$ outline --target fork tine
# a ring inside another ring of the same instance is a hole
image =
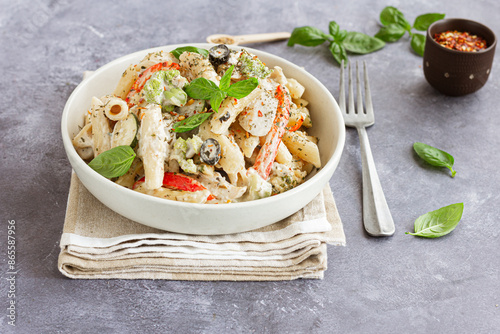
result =
[[[372,102],[370,90],[366,61],[364,61],[364,76],[365,96],[365,103],[366,113],[369,114],[374,115]]]
[[[356,62],[356,76],[357,104],[357,113],[360,115],[364,114],[363,105],[363,98],[361,85],[359,69],[358,62]]]
[[[349,98],[348,107],[348,112],[346,113],[354,115],[355,114],[354,95],[352,79],[351,63],[349,61],[348,68],[348,100]]]
[[[345,89],[344,78],[344,60],[342,60],[341,65],[340,77],[339,90],[339,106],[342,112],[345,113],[346,111]]]

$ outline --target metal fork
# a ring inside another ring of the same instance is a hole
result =
[[[346,106],[344,80],[344,64],[342,60],[341,68],[339,105],[344,117],[345,125],[357,129],[360,141],[361,158],[362,162],[363,196],[363,220],[365,229],[370,236],[390,236],[394,234],[395,228],[393,220],[383,192],[382,187],[376,169],[369,143],[366,127],[370,126],[374,124],[374,115],[366,65],[363,61],[364,69],[364,84],[365,108],[363,108],[363,99],[358,64],[356,64],[357,109],[355,109],[353,85],[352,81],[351,64],[348,64],[348,95],[349,101],[347,110]]]

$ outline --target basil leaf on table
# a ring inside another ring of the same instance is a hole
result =
[[[407,30],[400,26],[401,25],[394,24],[390,24],[388,25],[382,26],[377,34],[375,34],[375,37],[380,39],[386,42],[395,42],[399,40],[406,32]]]
[[[340,28],[338,24],[334,21],[330,21],[332,22],[329,22],[329,34],[333,36],[337,36],[339,34]]]
[[[425,31],[430,25],[436,21],[444,18],[446,14],[434,13],[430,13],[419,15],[415,20],[412,27],[406,19],[403,13],[396,8],[391,6],[386,6],[380,14],[380,20],[383,26],[380,29],[375,36],[376,37],[386,42],[395,42],[405,35],[406,31],[408,32],[411,38],[411,47],[419,56],[423,56],[425,45],[425,35],[416,33],[412,33],[412,29],[415,29],[419,31]]]
[[[330,21],[328,26],[329,34],[324,33],[319,29],[309,26],[295,28],[292,33],[287,45],[290,46],[297,44],[310,47],[319,45],[325,42],[329,43],[328,47],[335,61],[340,65],[343,60],[346,65],[348,59],[347,52],[361,54],[365,54],[373,52],[382,48],[386,45],[382,40],[357,32],[348,32],[340,28],[338,24],[334,21]]]
[[[451,175],[453,178],[456,174],[456,172],[453,168],[454,162],[454,158],[450,154],[446,152],[426,144],[419,142],[414,142],[413,147],[418,156],[431,165],[438,167],[446,167],[451,171]]]
[[[298,27],[293,30],[287,44],[289,46],[293,46],[297,44],[305,46],[317,46],[323,43],[328,40],[328,36],[319,29],[314,27],[308,26]]]
[[[115,147],[100,154],[91,161],[88,165],[97,172],[103,176],[107,178],[111,178],[118,177],[123,175],[129,170],[132,163],[136,155],[134,151],[129,145],[124,145]]]
[[[347,64],[347,59],[348,59],[345,47],[341,44],[336,42],[332,42],[329,47],[329,49],[334,59],[340,64],[342,63],[342,60],[344,60],[344,63]]]
[[[199,48],[192,46],[186,46],[184,47],[180,47],[173,50],[171,52],[178,60],[179,58],[179,56],[184,52],[191,52],[198,53],[206,57],[208,57],[209,53],[209,51],[205,49]]]
[[[398,25],[408,31],[412,28],[410,24],[405,18],[403,13],[396,8],[391,6],[388,6],[384,8],[380,14],[380,20],[383,25],[397,24]]]
[[[206,120],[214,113],[212,112],[208,112],[206,113],[202,113],[193,115],[181,121],[174,123],[172,127],[175,132],[180,133],[189,131],[194,129],[200,125]]]
[[[456,203],[425,214],[417,218],[414,224],[414,233],[406,232],[406,234],[428,238],[435,238],[443,236],[453,231],[461,219],[464,207],[463,203]]]
[[[384,47],[385,43],[381,40],[377,38],[358,32],[348,32],[344,40],[343,39],[343,44],[346,50],[353,53],[362,54],[366,54],[371,53],[380,49]]]
[[[443,19],[445,16],[445,14],[435,13],[429,13],[427,14],[419,15],[415,20],[413,26],[414,29],[421,31],[426,31],[430,25],[436,21]]]
[[[426,36],[422,34],[414,33],[411,38],[411,46],[412,48],[418,55],[423,56],[425,48],[425,44]]]

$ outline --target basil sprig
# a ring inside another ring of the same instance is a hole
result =
[[[403,13],[396,8],[391,6],[386,6],[380,14],[380,23],[383,25],[375,36],[376,37],[386,42],[395,42],[404,36],[407,31],[411,38],[411,47],[418,55],[423,56],[425,45],[425,35],[412,32],[412,28],[418,31],[426,31],[430,25],[436,21],[444,18],[446,14],[434,13],[422,14],[416,18],[412,26],[406,19]]]
[[[288,41],[288,46],[293,46],[297,44],[309,47],[314,47],[322,44],[328,42],[328,47],[335,61],[341,64],[343,59],[346,64],[348,59],[347,52],[358,54],[365,54],[374,52],[384,47],[385,43],[380,39],[358,32],[349,32],[340,28],[334,20],[329,23],[329,34],[325,33],[319,29],[311,26],[298,27],[294,29]]]
[[[413,147],[418,156],[428,163],[433,166],[440,167],[444,167],[448,168],[451,172],[451,177],[455,177],[456,172],[453,168],[454,160],[453,156],[446,152],[426,144],[419,142],[414,142]]]
[[[226,71],[221,79],[219,86],[212,81],[202,77],[194,79],[185,89],[186,93],[191,97],[195,99],[209,100],[212,109],[217,112],[222,102],[227,96],[231,96],[237,99],[240,99],[248,95],[257,87],[259,83],[257,78],[253,77],[245,80],[239,81],[231,85],[230,82],[232,73],[234,69],[234,65],[231,65],[229,69]]]
[[[206,57],[210,56],[209,55],[209,51],[205,49],[199,48],[192,46],[186,46],[184,47],[180,47],[173,50],[171,52],[178,60],[179,58],[179,56],[184,52],[191,52],[198,53]]]
[[[111,178],[118,177],[123,175],[129,170],[134,159],[136,155],[134,151],[129,145],[124,145],[115,147],[100,154],[91,161],[88,165],[97,172],[103,176],[107,178]]]
[[[189,131],[194,129],[200,125],[206,120],[214,113],[212,112],[205,112],[207,113],[202,113],[193,115],[181,121],[174,123],[172,127],[175,132],[180,133]]]
[[[437,210],[429,212],[417,218],[414,224],[414,233],[406,232],[406,234],[428,238],[435,238],[443,236],[453,231],[461,219],[464,207],[463,203],[458,203],[443,207]]]

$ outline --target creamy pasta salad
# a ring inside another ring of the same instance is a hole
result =
[[[208,50],[189,46],[176,49],[170,52],[160,51],[149,54],[137,64],[130,65],[123,74],[114,92],[100,97],[93,97],[82,128],[72,141],[79,154],[94,170],[118,184],[139,192],[171,200],[199,203],[228,203],[255,200],[284,192],[302,183],[313,169],[322,167],[316,139],[305,132],[312,124],[306,101],[303,97],[305,88],[293,78],[286,77],[280,67],[269,68],[256,56],[244,49],[232,50],[222,43]]]

